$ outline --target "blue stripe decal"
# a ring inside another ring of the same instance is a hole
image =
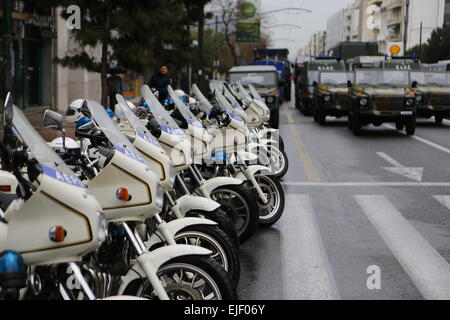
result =
[[[147,161],[139,154],[137,154],[128,150],[122,148],[116,145],[113,145],[114,149],[119,152],[132,159],[140,162],[146,165],[148,165]]]
[[[67,184],[85,189],[86,189],[86,187],[76,176],[67,174],[49,167],[44,165],[41,165],[43,169],[43,174],[50,177]]]
[[[188,119],[186,119],[186,120],[188,124],[198,128],[203,128],[203,125],[199,122],[194,120]]]
[[[183,130],[179,128],[175,128],[163,126],[161,125],[160,127],[162,131],[166,131],[164,132],[174,135],[183,135],[185,134]]]
[[[147,142],[148,142],[160,148],[162,148],[161,147],[159,143],[153,136],[149,136],[139,131],[137,131],[137,135],[141,138]]]

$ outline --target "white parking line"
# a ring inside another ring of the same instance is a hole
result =
[[[439,150],[448,154],[450,154],[450,149],[426,139],[418,136],[416,135],[412,135],[414,136],[410,136],[410,138],[423,143],[436,149]],[[396,130],[396,128],[390,125],[386,124],[384,126],[391,129]],[[407,135],[404,133],[403,133],[403,134]]]
[[[433,196],[433,197],[445,207],[450,210],[450,196],[437,195]]]
[[[281,184],[285,186],[312,187],[450,187],[450,182],[293,182],[287,181]]]
[[[376,195],[369,196],[363,195],[354,197],[362,209],[387,245],[414,283],[425,299],[439,300],[443,299],[450,300],[450,266],[446,261],[397,210],[384,196]]]
[[[335,300],[340,298],[339,294],[323,244],[317,224],[316,218],[313,210],[310,197],[306,195],[287,195],[287,203],[289,204],[286,210],[287,214],[283,216],[283,222],[281,226],[282,251],[284,255],[282,258],[283,268],[283,278],[284,298],[290,300],[321,300],[330,299]]]

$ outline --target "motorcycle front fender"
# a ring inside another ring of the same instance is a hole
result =
[[[172,208],[174,211],[178,209],[181,216],[182,217],[186,216],[187,213],[192,210],[197,210],[211,212],[215,210],[220,207],[220,204],[210,199],[189,195],[185,195],[176,200],[176,205]]]
[[[246,172],[249,175],[255,176],[256,174],[265,175],[271,175],[272,173],[270,169],[270,168],[264,166],[258,165],[252,165],[247,167]],[[236,178],[241,179],[247,179],[247,178],[243,172],[241,171],[240,170],[236,176]]]
[[[193,217],[191,218],[181,218],[173,220],[164,224],[159,227],[165,228],[165,233],[174,236],[181,230],[189,226],[198,225],[217,225],[217,223],[211,220],[200,218]],[[161,230],[158,230],[152,234],[149,240],[145,242],[146,248],[150,248],[154,245],[161,242],[161,239],[164,239],[163,231],[162,233]]]
[[[170,246],[165,246],[139,256],[128,271],[126,275],[122,277],[118,295],[122,295],[129,284],[138,279],[147,278],[146,274],[149,272],[156,274],[162,265],[175,258],[190,255],[208,256],[212,252],[204,248],[198,246],[184,245],[174,245]],[[146,267],[147,272],[143,271]]]
[[[221,186],[228,185],[240,185],[244,182],[243,181],[235,178],[227,177],[215,177],[209,179],[205,181],[201,187],[209,196],[212,192],[212,191]],[[194,193],[202,194],[202,192],[197,188]]]

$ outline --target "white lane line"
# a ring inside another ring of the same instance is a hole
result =
[[[408,136],[411,138],[418,141],[423,143],[429,146],[446,153],[449,154],[450,154],[450,149],[438,144],[424,138],[420,137],[416,135],[412,135],[414,136]],[[391,129],[396,130],[396,128],[390,125],[385,124],[384,126]],[[401,133],[405,135],[407,134],[403,133]]]
[[[310,197],[307,195],[287,195],[287,201],[290,209],[284,217],[281,225],[282,245],[283,259],[282,257],[283,269],[283,282],[284,298],[290,300],[325,300],[329,299],[334,300],[340,299],[340,297],[323,244],[318,227],[316,219],[312,206]]]
[[[422,181],[423,173],[423,167],[406,167],[385,153],[383,152],[377,152],[378,157],[379,156],[392,165],[394,166],[392,167],[382,167],[382,169],[386,170],[386,171],[400,175],[415,181],[420,182]]]
[[[440,195],[434,195],[433,197],[445,207],[450,210],[450,196]]]
[[[450,182],[292,182],[286,181],[288,182],[282,182],[282,185],[287,186],[310,187],[450,187]]]
[[[353,196],[387,245],[414,283],[425,299],[436,300],[450,300],[450,266],[447,262],[419,233],[384,196],[376,195],[369,196],[365,195]]]

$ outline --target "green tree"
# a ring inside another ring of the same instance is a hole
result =
[[[430,38],[428,39],[427,43],[423,44],[421,49],[419,45],[414,47],[407,51],[407,54],[417,54],[420,59],[425,63],[434,63],[440,60],[450,60],[450,25],[446,24],[442,27],[444,28],[439,28],[433,31]]]
[[[142,73],[146,70],[161,63],[166,63],[176,68],[180,68],[196,58],[190,37],[190,27],[199,19],[199,8],[209,0],[148,0],[144,1],[134,0],[33,0],[41,6],[63,6],[62,16],[67,19],[69,16],[66,12],[65,8],[70,5],[78,5],[81,9],[81,29],[72,30],[75,41],[80,45],[81,50],[57,60],[61,65],[71,68],[82,68],[101,73],[102,94],[101,101],[105,105],[108,97],[107,78],[110,63],[115,62],[125,68]],[[90,48],[101,48],[100,57],[90,53],[94,50],[84,50]]]

